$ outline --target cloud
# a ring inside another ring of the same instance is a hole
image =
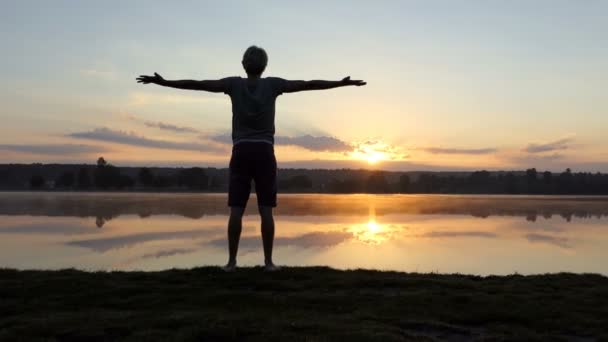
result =
[[[357,160],[390,161],[402,161],[408,159],[409,155],[404,152],[402,148],[380,140],[368,140],[354,143],[352,151],[343,154]]]
[[[530,165],[539,166],[544,168],[555,167],[563,169],[570,166],[567,161],[563,161],[565,155],[558,153],[552,153],[548,154],[533,154],[515,155],[508,158],[522,167],[529,167]],[[563,167],[555,164],[563,164]]]
[[[75,144],[0,144],[0,150],[28,153],[36,154],[51,155],[81,154],[98,153],[107,151],[105,148],[98,146]]]
[[[54,221],[47,221],[49,222],[41,223],[19,224],[0,227],[0,234],[24,234],[47,235],[55,235],[53,234],[61,235],[84,234],[91,232],[91,227],[86,227],[80,224],[64,222],[52,223]]]
[[[289,145],[301,147],[311,151],[324,152],[346,152],[352,150],[352,146],[345,142],[336,138],[328,136],[320,136],[305,135],[296,137],[278,136],[275,137],[275,142],[280,145]]]
[[[128,118],[132,120],[143,124],[148,127],[161,129],[178,133],[202,133],[197,129],[192,127],[184,126],[179,126],[165,122],[144,120],[132,115],[128,115]]]
[[[185,254],[189,254],[194,252],[198,250],[197,249],[191,248],[174,248],[176,249],[164,250],[152,253],[145,254],[141,256],[141,259],[154,258],[162,258],[176,255]]]
[[[432,147],[429,147],[421,149],[427,152],[434,154],[468,154],[472,155],[487,154],[497,152],[497,148],[482,148],[472,149],[454,148]]]
[[[279,237],[274,240],[279,245],[287,245],[285,246],[293,245],[302,248],[310,248],[329,247],[337,245],[353,237],[353,233],[335,231],[333,232],[313,232],[294,237]]]
[[[274,243],[275,246],[293,246],[306,249],[307,248],[322,248],[334,246],[353,238],[353,234],[348,232],[332,231],[334,232],[313,232],[293,237],[279,237],[275,238]],[[261,239],[258,237],[242,237],[239,243],[241,249],[251,250],[259,248],[261,245]],[[210,242],[212,245],[224,247],[226,244],[226,239],[218,239]]]
[[[526,237],[530,243],[545,243],[568,249],[573,247],[567,238],[541,234],[537,234],[533,233],[534,234],[527,234]]]
[[[194,128],[185,126],[178,126],[166,123],[161,122],[157,122],[145,121],[144,124],[149,127],[158,128],[162,130],[166,130],[175,132],[180,133],[200,133],[200,131]]]
[[[565,150],[569,148],[571,143],[573,139],[572,137],[567,137],[553,141],[544,143],[529,143],[524,149],[525,152],[532,153],[539,153],[555,151]]]
[[[293,137],[283,136],[275,136],[275,145],[288,145],[301,147],[308,150],[318,152],[347,152],[353,149],[351,145],[337,138],[328,136],[321,136],[304,135]],[[232,144],[232,139],[230,135],[226,134],[222,134],[209,137],[201,136],[201,138],[207,138],[213,141],[225,144]]]
[[[279,161],[280,168],[298,168],[321,169],[371,169],[375,170],[379,169],[387,171],[444,171],[448,170],[453,171],[465,171],[467,172],[476,170],[475,168],[469,167],[442,165],[434,165],[421,163],[417,163],[405,160],[387,160],[375,165],[370,165],[366,160],[333,160],[316,159],[312,160]]]
[[[202,151],[211,152],[225,152],[226,150],[225,146],[218,146],[214,144],[205,144],[193,142],[179,142],[146,138],[133,132],[126,132],[118,130],[114,130],[104,127],[100,128],[97,128],[91,131],[73,133],[66,135],[73,138],[96,140],[150,148],[154,148],[176,150]]]
[[[232,144],[232,139],[230,134],[222,134],[218,135],[214,135],[212,136],[200,135],[199,138],[202,139],[208,139],[215,142],[222,144]]]
[[[422,235],[422,237],[437,238],[442,238],[465,237],[469,237],[490,238],[496,238],[497,234],[491,232],[473,231],[432,231]]]
[[[208,236],[216,233],[212,231],[191,230],[191,231],[158,232],[143,233],[124,236],[71,241],[67,242],[67,245],[91,249],[91,250],[102,253],[110,250],[122,248],[151,241],[161,241],[173,239],[191,239]]]

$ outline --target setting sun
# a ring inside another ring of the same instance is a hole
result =
[[[402,160],[406,159],[405,153],[399,148],[379,140],[369,140],[354,144],[353,152],[348,153],[350,157],[357,160],[365,161],[370,164],[375,164],[383,161],[394,160]]]
[[[371,233],[377,233],[380,229],[379,225],[374,221],[369,221],[367,224],[368,231]]]
[[[370,216],[369,220],[365,223],[351,226],[348,231],[353,234],[356,240],[365,244],[376,245],[383,243],[391,239],[396,232],[400,231],[402,227],[377,223],[374,218],[374,216]]]
[[[378,154],[380,153],[372,153],[366,157],[367,162],[370,164],[374,164],[381,160],[381,155]]]

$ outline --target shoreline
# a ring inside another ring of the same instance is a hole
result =
[[[500,193],[468,193],[464,192],[458,193],[437,193],[415,192],[402,193],[398,192],[373,193],[371,192],[350,192],[346,193],[338,192],[315,192],[279,191],[278,196],[288,196],[295,195],[299,196],[306,195],[316,196],[323,195],[331,196],[335,195],[344,196],[391,196],[396,197],[419,196],[442,197],[480,197],[503,198],[523,198],[521,197],[540,199],[546,198],[551,199],[559,198],[572,199],[608,199],[608,194],[560,194],[520,193],[516,194]],[[26,189],[0,189],[0,193],[40,193],[91,194],[177,194],[200,195],[228,195],[227,191],[199,191],[177,190],[173,189],[164,191],[139,189],[129,190],[103,190],[99,189],[91,190],[81,190],[75,189],[71,190],[61,189],[40,189],[36,190]],[[255,192],[252,192],[250,196],[255,197]]]
[[[55,271],[0,269],[0,340],[26,339],[91,340],[249,340],[342,340],[347,339],[389,341],[395,340],[435,340],[520,339],[529,340],[568,339],[608,339],[608,277],[596,274],[563,273],[531,275],[484,276],[363,270],[338,270],[325,267],[285,267],[280,272],[266,273],[259,267],[243,267],[232,273],[226,273],[216,266],[148,272],[134,271],[91,272],[69,269]]]

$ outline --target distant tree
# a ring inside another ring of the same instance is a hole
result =
[[[409,176],[404,174],[405,175],[401,175],[399,179],[399,192],[404,193],[408,193],[411,191],[410,186],[411,186],[410,182],[410,178]]]
[[[515,194],[519,193],[518,189],[517,178],[513,173],[509,172],[505,175],[504,182],[505,180],[505,192],[509,194]]]
[[[589,173],[582,172],[580,173],[573,174],[573,182],[571,192],[578,194],[592,193],[594,188],[592,184],[593,183],[592,179],[592,175]]]
[[[100,188],[105,189],[116,187],[120,187],[121,181],[121,176],[120,171],[118,168],[111,165],[108,165],[101,168],[97,168],[95,171],[95,185]]]
[[[554,193],[554,181],[552,173],[549,171],[544,171],[542,175],[542,192],[548,194]]]
[[[360,182],[353,178],[349,178],[344,180],[340,180],[333,177],[327,184],[327,188],[328,192],[333,193],[358,193],[365,192]]]
[[[204,190],[208,189],[208,177],[203,169],[198,167],[194,167],[192,168],[184,169],[179,172],[178,177],[178,186],[185,186],[191,189]]]
[[[387,181],[383,172],[378,171],[373,173],[367,178],[366,185],[366,192],[373,193],[385,193],[389,192],[389,185]]]
[[[55,184],[56,187],[65,188],[69,188],[73,186],[75,182],[75,177],[73,172],[69,171],[65,171],[56,179]]]
[[[471,173],[467,179],[468,183],[468,188],[466,192],[473,193],[489,193],[493,192],[492,189],[492,184],[494,180],[490,172],[484,170],[476,171]]]
[[[558,176],[557,183],[557,189],[558,193],[563,194],[568,194],[573,192],[573,176],[570,168],[568,168]]]
[[[97,162],[97,166],[94,173],[95,186],[102,189],[106,189],[114,187],[117,188],[122,188],[122,179],[119,168],[107,163],[103,157],[100,157]]]
[[[35,174],[30,177],[29,183],[31,188],[35,189],[39,189],[43,187],[45,183],[45,178],[42,176],[38,174]]]
[[[82,167],[79,170],[77,178],[77,187],[81,189],[85,189],[90,187],[91,185],[91,179],[88,172],[87,168]]]
[[[543,183],[548,185],[552,183],[553,179],[552,174],[550,171],[547,171],[543,172]]]
[[[354,178],[349,178],[345,180],[342,183],[343,192],[348,193],[359,193],[364,192],[361,182]]]
[[[312,180],[306,175],[297,175],[290,178],[290,182],[293,187],[298,188],[304,189],[308,189],[312,188],[313,184]]]
[[[138,175],[138,179],[141,184],[145,186],[153,186],[154,184],[154,175],[150,169],[146,167],[142,167],[144,168],[141,168]]]
[[[225,181],[224,178],[217,175],[213,175],[210,179],[210,190],[215,190],[213,191],[221,190],[224,185],[225,185]]]
[[[434,193],[439,192],[439,178],[432,174],[428,173],[424,173],[419,176],[416,185],[416,191],[423,193]]]
[[[154,186],[160,188],[171,187],[169,186],[176,185],[176,183],[173,177],[172,176],[164,175],[158,175],[158,176],[154,178]]]
[[[106,160],[102,157],[99,157],[97,161],[97,166],[98,168],[106,166],[107,164]]]
[[[129,175],[121,174],[120,173],[119,182],[117,185],[117,187],[121,189],[125,188],[129,188],[134,186],[135,184],[135,180],[131,177]]]
[[[491,176],[490,172],[485,170],[480,170],[482,171],[476,171],[471,173],[469,177],[471,181],[471,183],[478,184],[484,184],[488,183],[491,179]]]
[[[526,170],[526,183],[527,193],[536,193],[537,191],[537,171],[535,168],[531,168]]]

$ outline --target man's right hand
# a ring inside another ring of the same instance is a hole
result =
[[[158,84],[160,85],[165,81],[164,78],[157,73],[155,71],[154,76],[141,75],[137,78],[136,79],[138,83],[148,84],[151,83]]]
[[[366,82],[362,80],[352,80],[351,81],[350,76],[343,78],[341,81],[343,85],[350,86],[361,86],[366,85]]]

